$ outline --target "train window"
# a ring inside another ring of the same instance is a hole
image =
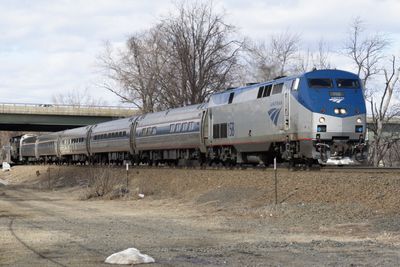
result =
[[[360,88],[360,85],[358,80],[356,79],[337,79],[336,81],[338,89],[339,88],[345,88],[356,89]]]
[[[127,132],[125,130],[123,133],[123,136],[126,136],[127,134]]]
[[[227,138],[227,123],[222,123],[220,126],[220,138]]]
[[[111,138],[112,137],[112,133],[108,133],[107,138]]]
[[[228,104],[231,104],[233,100],[234,96],[234,92],[230,93],[229,97]]]
[[[270,96],[272,88],[272,85],[271,84],[266,86],[265,87],[263,94],[263,97],[267,97]]]
[[[283,84],[284,83],[278,83],[280,84],[276,84],[273,86],[272,95],[281,93],[282,92]]]
[[[257,93],[257,98],[261,98],[263,96],[264,86],[260,87],[259,86],[258,95]]]
[[[214,124],[213,127],[213,138],[215,139],[220,138],[220,124]]]
[[[181,123],[177,123],[175,128],[175,132],[180,132],[181,130]]]
[[[182,132],[184,132],[188,130],[188,123],[186,122],[182,124]]]
[[[149,128],[146,128],[146,135],[150,135],[151,133],[151,127],[147,127]]]
[[[308,79],[308,81],[309,87],[314,88],[332,88],[333,84],[331,79],[325,78],[316,78],[314,79]]]
[[[175,130],[175,124],[171,124],[170,127],[170,133],[173,133]]]
[[[189,122],[188,127],[188,131],[192,131],[193,129],[193,122]]]
[[[151,133],[152,135],[156,135],[156,127],[152,127],[152,132]]]

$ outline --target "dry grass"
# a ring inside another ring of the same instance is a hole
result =
[[[116,199],[127,195],[129,192],[122,180],[118,175],[115,175],[115,171],[111,169],[107,168],[89,168],[88,173],[88,184],[83,196],[82,199],[101,198]]]

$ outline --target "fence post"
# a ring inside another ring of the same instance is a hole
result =
[[[129,165],[130,164],[126,163],[126,188],[128,191],[129,183]]]
[[[274,159],[274,172],[275,188],[275,205],[279,204],[278,203],[278,199],[277,184],[278,183],[277,176],[277,169],[276,156]]]

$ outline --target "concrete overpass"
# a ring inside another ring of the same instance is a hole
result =
[[[56,105],[50,104],[32,104],[10,103],[0,103],[0,130],[7,131],[58,131],[107,121],[120,118],[127,117],[134,115],[136,111],[135,109],[121,107],[99,106]]]

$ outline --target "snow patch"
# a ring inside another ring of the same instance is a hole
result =
[[[129,248],[127,249],[113,254],[106,258],[105,263],[114,264],[133,264],[154,263],[155,261],[153,258],[145,254],[140,253],[139,249],[133,248]]]
[[[9,163],[5,162],[3,162],[2,165],[2,170],[5,171],[10,171],[11,169],[11,167]]]

